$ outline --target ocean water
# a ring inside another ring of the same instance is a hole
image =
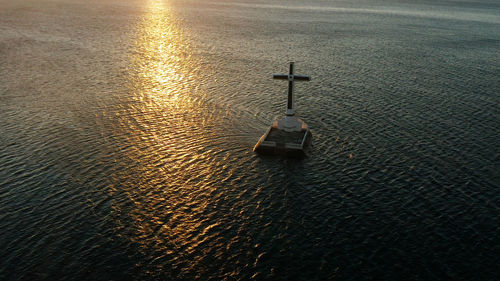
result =
[[[351,1],[137,0],[22,0],[18,1],[0,0],[0,280],[485,280],[498,280],[500,269],[500,3],[488,0],[440,1],[355,0]],[[312,128],[313,140],[308,156],[302,160],[256,156],[251,149],[274,119],[283,116],[286,105],[286,82],[273,80],[271,74],[287,71],[289,62],[294,60],[297,74],[312,75],[312,81],[296,83],[297,114]]]

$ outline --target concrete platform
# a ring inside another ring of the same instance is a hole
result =
[[[279,122],[275,122],[261,138],[255,146],[254,151],[259,154],[266,155],[278,155],[296,157],[301,157],[305,156],[306,150],[311,141],[312,135],[310,131],[304,123],[303,130],[288,132],[278,128],[277,123]]]

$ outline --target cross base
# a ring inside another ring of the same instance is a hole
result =
[[[277,121],[277,128],[286,132],[298,132],[302,130],[308,126],[300,119],[294,116],[286,116],[286,117],[282,119]]]
[[[286,117],[285,118],[274,122],[263,136],[259,140],[254,149],[254,151],[260,154],[282,155],[294,157],[301,157],[305,156],[306,148],[311,141],[312,134],[305,123],[301,120],[295,117]],[[284,125],[293,125],[293,126],[286,128]],[[287,118],[288,118],[288,124],[287,123]]]

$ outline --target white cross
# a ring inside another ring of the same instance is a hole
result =
[[[310,81],[311,77],[310,76],[300,75],[296,75],[292,72],[294,72],[294,62],[290,62],[290,67],[289,74],[273,74],[273,78],[276,79],[287,80],[289,81],[288,88],[288,98],[286,114],[288,116],[294,116],[294,97],[293,93],[294,89],[294,82],[295,80],[302,81]]]

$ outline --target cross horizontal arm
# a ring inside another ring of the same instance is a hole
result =
[[[288,74],[273,74],[273,78],[276,79],[288,80]]]
[[[300,75],[291,75],[293,76],[293,80],[306,81],[310,81],[311,79],[311,77],[310,76]],[[287,80],[289,79],[289,75],[287,74],[273,74],[273,77],[274,79]]]
[[[294,75],[294,80],[309,81],[311,80],[311,77],[310,76],[300,75]]]

